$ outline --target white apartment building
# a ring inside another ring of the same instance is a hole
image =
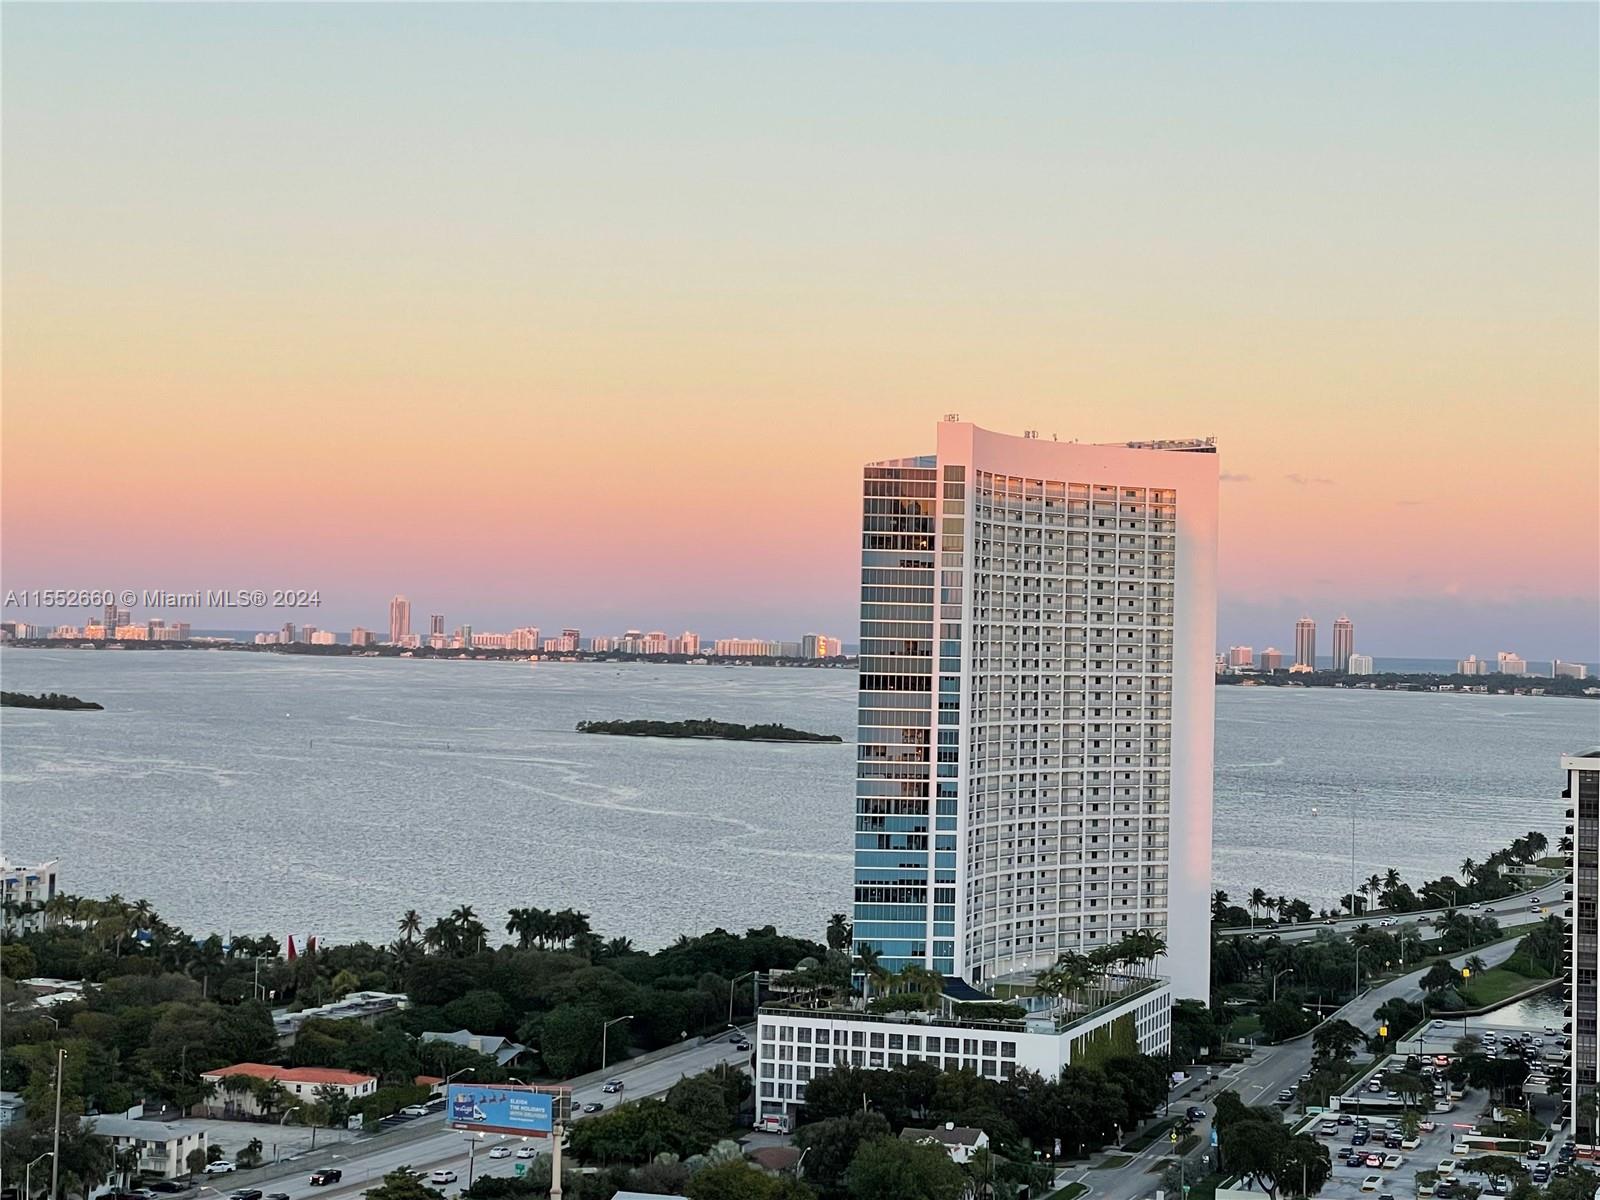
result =
[[[1496,673],[1517,676],[1525,675],[1527,671],[1527,662],[1516,653],[1502,651],[1497,654],[1497,662],[1494,669]]]
[[[1565,662],[1558,659],[1552,661],[1551,677],[1555,678],[1566,677],[1581,680],[1586,679],[1588,675],[1588,669],[1586,664]]]
[[[59,860],[50,860],[34,865],[15,864],[0,855],[0,904],[3,908],[3,924],[6,931],[37,931],[44,927],[46,919],[42,906],[58,893],[58,874]]]
[[[761,639],[739,638],[715,639],[713,652],[716,657],[777,657],[780,651],[777,643]]]
[[[1476,655],[1470,655],[1456,663],[1456,674],[1476,676],[1489,674],[1492,666],[1487,661],[1478,659]]]
[[[869,464],[865,474],[854,926],[857,945],[870,945],[891,969],[912,963],[977,984],[1050,965],[1062,953],[1103,947],[1138,929],[1153,929],[1167,940],[1165,967],[1177,996],[1208,998],[1218,459],[1208,441],[1087,445],[997,434],[949,420],[939,425],[936,455]]]
[[[1352,653],[1347,660],[1347,673],[1354,676],[1374,675],[1375,668],[1373,656],[1357,653]]]
[[[1226,664],[1231,670],[1252,669],[1254,662],[1254,655],[1253,648],[1249,646],[1229,646],[1227,653]]]
[[[169,1121],[147,1120],[118,1115],[85,1118],[91,1134],[109,1139],[115,1151],[119,1153],[130,1148],[137,1150],[138,1158],[134,1171],[167,1179],[176,1179],[189,1173],[185,1158],[194,1150],[206,1151],[208,1144],[207,1122],[199,1120],[181,1120]]]

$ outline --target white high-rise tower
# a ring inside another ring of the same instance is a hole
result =
[[[854,936],[892,968],[912,963],[977,984],[1039,970],[1067,952],[1087,952],[1141,929],[1167,941],[1164,967],[1177,997],[1208,998],[1218,467],[1210,441],[1086,445],[1001,435],[949,420],[938,427],[937,454],[870,464],[865,469]]]
[[[1334,621],[1332,631],[1332,667],[1335,672],[1345,673],[1349,672],[1351,658],[1354,652],[1354,639],[1353,624],[1347,616],[1342,615]]]
[[[404,595],[397,595],[392,598],[390,607],[389,636],[390,644],[398,645],[410,632],[410,602]]]

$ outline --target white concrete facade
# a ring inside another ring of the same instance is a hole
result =
[[[937,454],[870,464],[865,471],[854,929],[857,946],[870,945],[892,970],[913,963],[975,983],[1047,966],[1063,953],[1092,951],[1138,929],[1153,929],[1168,942],[1164,967],[1177,996],[1208,999],[1218,465],[1207,442],[1084,445],[1002,435],[950,420],[938,426]]]
[[[185,1120],[167,1122],[129,1118],[124,1116],[99,1116],[86,1119],[91,1133],[109,1139],[115,1151],[120,1152],[129,1148],[137,1149],[139,1156],[135,1171],[173,1180],[188,1173],[186,1158],[195,1149],[205,1152],[208,1146],[208,1134],[204,1122]]]
[[[59,860],[51,860],[35,865],[14,864],[0,855],[0,902],[3,906],[3,923],[6,930],[36,931],[44,928],[47,919],[42,908],[57,893]]]
[[[945,1070],[970,1069],[987,1078],[1006,1079],[1023,1069],[1052,1079],[1122,1017],[1131,1017],[1138,1052],[1151,1055],[1166,1054],[1170,1050],[1172,990],[1165,980],[1156,979],[1138,993],[1059,1028],[1048,1019],[1011,1022],[966,1021],[915,1014],[874,1016],[847,1010],[810,1010],[769,1005],[758,1012],[756,1081],[757,1119],[787,1115],[804,1104],[806,1083],[836,1066],[883,1069],[922,1060]]]
[[[1571,1076],[1568,1094],[1572,1127],[1579,1142],[1590,1143],[1591,1123],[1579,1119],[1579,1102],[1600,1087],[1600,748],[1579,754],[1562,756],[1561,765],[1565,781],[1563,797],[1567,810],[1567,832],[1573,838],[1570,862],[1572,873],[1572,915],[1569,922],[1569,985],[1571,1052]]]

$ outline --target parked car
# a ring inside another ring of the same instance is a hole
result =
[[[409,1105],[400,1110],[401,1115],[409,1117],[420,1117],[428,1115],[428,1108],[424,1105]]]
[[[1285,1088],[1280,1090],[1277,1096],[1278,1103],[1291,1103],[1295,1098],[1295,1093],[1293,1089]]]
[[[624,1082],[618,1079],[613,1079],[605,1082],[602,1088],[603,1093],[621,1093],[624,1089]]]
[[[1454,1186],[1452,1181],[1447,1179],[1439,1179],[1435,1186],[1435,1194],[1436,1200],[1450,1200],[1454,1192]]]
[[[1377,1175],[1368,1175],[1362,1180],[1361,1187],[1361,1191],[1377,1191],[1381,1186],[1383,1181],[1381,1177]]]
[[[429,1182],[433,1184],[445,1184],[457,1182],[458,1176],[455,1171],[447,1169],[436,1169],[429,1173]]]
[[[1351,1142],[1352,1146],[1358,1146],[1366,1144],[1370,1139],[1369,1133],[1364,1129],[1359,1129],[1352,1135]]]
[[[1548,1163],[1541,1163],[1535,1166],[1531,1174],[1532,1180],[1536,1183],[1544,1183],[1548,1182],[1551,1176],[1551,1169]]]
[[[232,1161],[220,1159],[206,1164],[204,1173],[208,1175],[216,1175],[234,1172],[237,1168]]]
[[[512,1157],[512,1151],[510,1147],[500,1145],[489,1149],[488,1157],[492,1159],[503,1159]]]
[[[168,1194],[180,1194],[189,1190],[192,1185],[174,1180],[156,1180],[149,1185],[152,1192]]]
[[[1354,1118],[1350,1115],[1346,1113],[1341,1113],[1338,1118],[1337,1123],[1341,1126],[1349,1126],[1354,1124]]]
[[[1370,1168],[1378,1168],[1382,1167],[1384,1159],[1383,1154],[1375,1153],[1368,1153],[1365,1157],[1365,1165]]]
[[[342,1178],[342,1170],[335,1168],[324,1168],[314,1172],[309,1176],[308,1183],[312,1186],[324,1186],[339,1182]]]
[[[1338,1133],[1338,1125],[1336,1120],[1324,1120],[1319,1125],[1317,1131],[1320,1136],[1332,1136]]]

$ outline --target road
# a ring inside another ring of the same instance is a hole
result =
[[[359,1140],[298,1157],[296,1161],[213,1178],[201,1190],[201,1200],[211,1200],[239,1188],[259,1189],[265,1193],[281,1192],[296,1200],[350,1200],[389,1172],[404,1166],[420,1169],[446,1168],[458,1172],[460,1182],[447,1190],[467,1186],[469,1141],[478,1141],[474,1157],[474,1175],[513,1173],[517,1158],[490,1159],[488,1153],[500,1144],[515,1149],[527,1143],[547,1152],[547,1139],[475,1135],[449,1129],[440,1114],[421,1118],[372,1139],[369,1147]],[[643,1064],[617,1067],[608,1077],[624,1081],[625,1089],[621,1095],[602,1093],[603,1080],[596,1076],[573,1090],[573,1109],[590,1102],[604,1103],[608,1110],[621,1101],[662,1094],[682,1078],[726,1064],[731,1068],[748,1068],[750,1053],[738,1051],[725,1037]],[[340,1168],[344,1176],[338,1185],[312,1188],[308,1182],[309,1172],[320,1167]]]
[[[1208,1122],[1195,1124],[1198,1132],[1209,1136],[1209,1117],[1215,1111],[1212,1103],[1190,1098],[1190,1093],[1234,1090],[1248,1106],[1272,1104],[1281,1090],[1295,1087],[1311,1065],[1312,1041],[1310,1034],[1278,1046],[1258,1048],[1247,1062],[1222,1069],[1213,1083],[1200,1079],[1187,1090],[1174,1091],[1171,1107],[1174,1114],[1192,1105],[1206,1109]],[[1168,1141],[1162,1138],[1121,1167],[1087,1170],[1073,1177],[1088,1186],[1090,1195],[1108,1200],[1131,1200],[1153,1196],[1161,1178],[1149,1169],[1172,1148]],[[1395,997],[1417,1002],[1423,994],[1420,982],[1426,971],[1417,971],[1371,989],[1332,1014],[1333,1018],[1344,1019],[1371,1035],[1377,1032],[1376,1009]],[[1512,955],[1518,942],[1507,941],[1460,954],[1449,961],[1459,969],[1475,953],[1490,966],[1497,965]]]
[[[1266,924],[1232,927],[1216,931],[1220,937],[1276,936],[1283,941],[1307,940],[1325,932],[1347,935],[1365,926],[1376,927],[1383,920],[1393,916],[1404,926],[1414,926],[1424,917],[1433,922],[1450,909],[1439,909],[1393,914],[1380,909],[1366,916],[1300,925],[1270,926]],[[1493,916],[1503,928],[1537,923],[1550,914],[1537,911],[1542,908],[1568,915],[1569,903],[1562,898],[1566,885],[1558,879],[1541,888],[1504,898],[1479,908],[1463,907],[1458,911],[1477,916]],[[1549,903],[1539,904],[1540,898]]]

